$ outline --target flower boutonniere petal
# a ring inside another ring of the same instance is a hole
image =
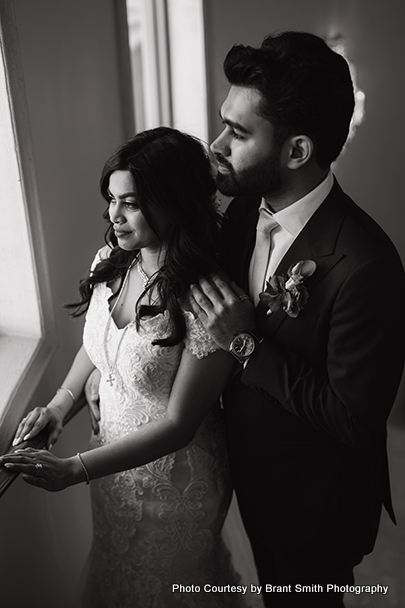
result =
[[[292,318],[296,318],[307,302],[309,298],[309,294],[307,289],[302,283],[316,271],[316,263],[311,260],[301,260],[289,267],[286,275],[274,275],[266,283],[266,290],[259,294],[260,301],[267,305],[266,315],[270,315],[277,311],[280,307]]]

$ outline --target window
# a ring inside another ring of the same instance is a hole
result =
[[[1,0],[0,7],[0,178],[1,187],[0,206],[3,228],[0,244],[0,268],[2,280],[0,294],[0,450],[6,449],[18,422],[27,407],[55,347],[55,328],[48,276],[28,118],[24,93],[24,86],[12,0]],[[207,140],[207,106],[203,16],[203,0],[126,0],[128,29],[133,87],[134,108],[127,98],[125,108],[131,108],[137,131],[161,125],[173,126]],[[127,128],[133,133],[132,116]],[[123,14],[120,10],[119,15],[121,28]],[[120,33],[119,42],[127,38]]]
[[[3,0],[0,6],[0,179],[1,188],[0,206],[3,228],[0,243],[1,290],[0,297],[0,449],[6,449],[17,424],[28,404],[53,351],[54,322],[45,259],[37,193],[23,83],[12,1]]]
[[[206,142],[208,138],[207,95],[204,36],[203,4],[202,0],[127,0],[128,26],[133,88],[135,123],[137,132],[160,125],[171,126],[194,135]]]

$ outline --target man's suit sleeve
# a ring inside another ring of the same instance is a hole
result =
[[[310,364],[292,348],[283,344],[281,334],[265,340],[258,347],[242,374],[241,379],[245,385],[276,400],[280,406],[348,445],[361,448],[371,444],[385,429],[385,423],[394,401],[403,369],[404,335],[404,315],[403,308],[405,285],[403,269],[397,262],[387,267],[386,261],[376,259],[364,263],[355,269],[343,283],[335,300],[330,318],[326,357],[326,367],[317,368]]]

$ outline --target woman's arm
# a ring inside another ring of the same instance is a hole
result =
[[[76,400],[82,393],[86,380],[95,367],[89,358],[86,351],[83,346],[79,350],[67,375],[62,385],[66,390],[58,390],[55,395],[46,407],[36,407],[21,421],[12,444],[16,446],[22,442],[31,439],[37,435],[45,426],[49,426],[49,434],[47,440],[47,448],[49,449],[54,444],[62,430],[63,420],[71,408],[74,403],[73,398]]]
[[[166,418],[149,423],[132,434],[118,441],[83,454],[83,458],[91,478],[95,478],[119,471],[136,467],[154,460],[164,455],[178,450],[187,445],[193,438],[195,433],[207,414],[221,394],[234,369],[235,361],[232,356],[219,350],[202,359],[198,359],[188,351],[184,350],[178,371],[172,388]]]
[[[83,453],[82,460],[91,479],[140,466],[162,456],[180,449],[189,443],[206,415],[221,394],[235,367],[235,360],[229,353],[219,350],[202,359],[198,359],[187,350],[184,350],[179,368],[172,388],[166,418],[151,422],[129,435],[108,445]],[[0,462],[12,470],[24,472],[26,481],[53,491],[62,489],[66,487],[86,480],[86,474],[78,456],[60,460],[47,451],[24,450],[14,454],[3,457]],[[35,464],[42,464],[42,468],[36,469]]]

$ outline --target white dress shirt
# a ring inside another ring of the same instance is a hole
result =
[[[330,171],[326,178],[314,189],[302,198],[294,203],[278,212],[272,214],[279,225],[274,228],[271,233],[271,249],[266,274],[266,281],[271,278],[283,257],[306,224],[331,191],[333,184],[333,175]],[[249,271],[249,285],[250,295],[256,306],[258,302],[258,293],[251,294],[251,290],[253,271],[252,273],[254,255],[252,255]],[[271,213],[264,199],[262,199],[259,209],[265,207]]]

